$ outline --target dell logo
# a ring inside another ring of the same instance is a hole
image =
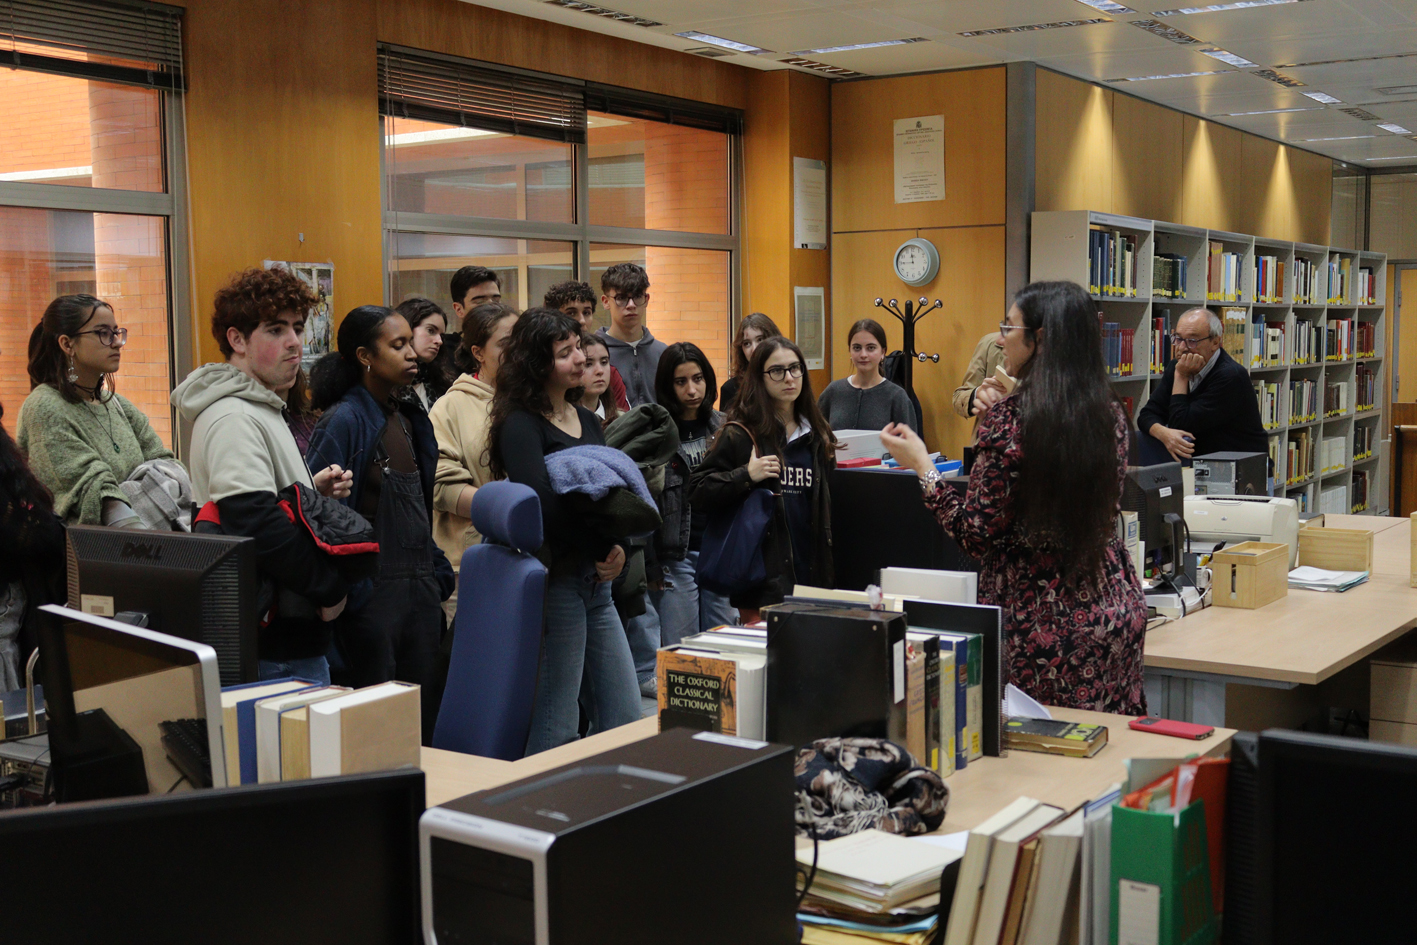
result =
[[[121,559],[143,559],[156,562],[161,560],[161,546],[153,544],[146,544],[134,542],[124,542],[121,551]]]

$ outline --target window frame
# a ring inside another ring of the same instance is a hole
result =
[[[607,103],[612,107],[630,105],[663,115],[717,116],[727,137],[728,229],[724,234],[595,225],[589,222],[589,141],[572,142],[573,222],[563,223],[402,211],[390,208],[391,169],[388,165],[388,118],[401,117],[384,107],[382,94],[378,118],[383,222],[384,294],[389,304],[393,305],[394,241],[398,233],[423,233],[523,240],[552,240],[574,243],[574,278],[589,281],[591,244],[615,244],[728,252],[729,281],[727,327],[730,337],[741,305],[741,265],[742,115],[738,110],[590,83],[471,60],[455,60],[474,67],[562,82],[584,91],[587,112]],[[449,58],[419,51],[387,47],[398,54]],[[484,128],[471,115],[465,119],[465,127]],[[649,114],[633,114],[643,120],[659,120]],[[690,127],[705,127],[701,121],[688,121]]]

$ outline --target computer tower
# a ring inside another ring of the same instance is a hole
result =
[[[779,945],[796,940],[793,750],[788,747],[687,729],[674,730],[509,784],[430,808],[419,822],[424,938],[427,944],[514,943],[521,945],[661,945],[666,942],[731,942],[737,945]]]
[[[890,739],[903,745],[906,739],[905,616],[899,613],[801,603],[790,603],[767,608],[766,734],[771,741],[800,746],[829,737],[866,737]]]
[[[1266,453],[1250,452],[1218,452],[1194,457],[1195,495],[1256,496],[1268,496],[1268,457]]]
[[[1174,547],[1184,514],[1184,487],[1181,463],[1172,462],[1149,466],[1128,468],[1124,481],[1121,509],[1138,513],[1139,538],[1145,545],[1147,562],[1154,560],[1168,567],[1174,566],[1177,556]],[[1166,523],[1168,513],[1175,513],[1177,526]]]

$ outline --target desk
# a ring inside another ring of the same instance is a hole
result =
[[[1109,726],[1109,744],[1090,760],[1014,751],[1006,758],[984,757],[945,780],[951,792],[947,817],[939,833],[970,829],[1022,794],[1069,810],[1103,792],[1113,783],[1125,780],[1124,760],[1133,757],[1180,757],[1197,751],[1217,757],[1227,753],[1234,730],[1218,729],[1212,737],[1197,743],[1129,729],[1125,717],[1085,711],[1052,708],[1054,718]],[[527,758],[509,762],[428,748],[422,749],[422,766],[427,778],[427,802],[430,807],[479,790],[495,787],[654,735],[658,730],[657,719],[652,717]]]
[[[1330,526],[1374,530],[1373,568],[1368,582],[1343,594],[1290,590],[1286,597],[1254,611],[1213,607],[1148,632],[1145,645],[1146,687],[1149,708],[1153,714],[1219,726],[1258,727],[1262,724],[1286,724],[1282,714],[1269,717],[1257,709],[1249,717],[1264,721],[1252,723],[1238,719],[1230,687],[1238,685],[1268,689],[1277,707],[1283,703],[1300,712],[1302,701],[1315,695],[1312,691],[1283,695],[1301,687],[1314,687],[1338,678],[1343,671],[1366,688],[1366,676],[1360,661],[1417,626],[1417,589],[1410,588],[1410,521],[1402,518],[1330,515],[1325,520]]]

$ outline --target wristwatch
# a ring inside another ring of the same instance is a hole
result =
[[[942,473],[937,469],[932,467],[924,475],[920,477],[920,482],[923,494],[928,496],[934,493],[938,484],[944,477]]]

